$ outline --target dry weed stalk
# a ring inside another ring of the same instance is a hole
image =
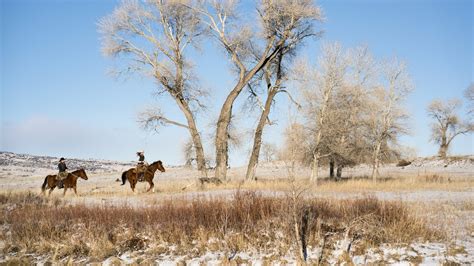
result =
[[[95,207],[78,204],[74,206],[61,204],[56,205],[51,201],[32,194],[0,195],[1,210],[0,223],[11,232],[10,237],[5,238],[5,231],[1,235],[5,244],[5,254],[56,254],[57,260],[62,261],[83,257],[101,259],[129,252],[139,251],[152,256],[165,252],[178,255],[189,254],[190,250],[197,254],[208,252],[212,245],[212,250],[224,251],[231,257],[236,252],[254,249],[285,254],[292,250],[296,239],[301,263],[307,259],[306,248],[318,246],[323,235],[325,248],[329,247],[339,239],[345,238],[349,241],[345,249],[350,250],[352,245],[363,243],[367,247],[391,242],[406,243],[420,238],[431,239],[437,235],[427,227],[424,222],[411,214],[406,206],[399,202],[383,202],[373,198],[334,201],[318,199],[309,200],[302,197],[304,189],[295,187],[289,198],[279,197],[266,197],[254,192],[238,192],[231,198],[165,200],[151,207],[135,208],[128,206],[115,207],[104,205]]]

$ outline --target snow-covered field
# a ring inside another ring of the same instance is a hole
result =
[[[399,191],[377,190],[351,192],[323,191],[306,195],[309,197],[344,198],[360,197],[369,195],[382,200],[407,202],[419,217],[428,220],[432,227],[444,231],[449,235],[449,239],[442,243],[430,243],[422,241],[411,243],[388,243],[376,248],[369,249],[363,254],[349,254],[352,262],[357,265],[374,264],[419,265],[433,265],[451,262],[467,265],[474,265],[474,156],[445,161],[433,158],[420,158],[413,161],[411,165],[397,168],[394,164],[384,166],[380,171],[381,176],[400,178],[426,177],[435,175],[450,183],[464,181],[468,186],[454,189],[438,187],[433,189]],[[82,168],[86,169],[90,180],[78,180],[78,197],[74,197],[72,191],[63,199],[73,204],[77,203],[110,205],[149,206],[170,198],[231,197],[237,189],[227,186],[203,190],[195,185],[195,179],[200,176],[196,170],[165,164],[166,173],[155,173],[155,185],[158,190],[154,193],[144,193],[148,183],[138,183],[138,193],[133,194],[128,184],[122,187],[118,181],[122,171],[134,166],[134,162],[120,162],[101,160],[82,160],[68,159],[68,165],[71,170]],[[220,265],[227,262],[252,265],[298,265],[293,252],[276,258],[274,254],[256,250],[234,253],[210,251],[200,256],[176,256],[171,252],[159,255],[150,254],[145,250],[131,252],[127,252],[118,257],[109,257],[102,264],[111,265],[138,262],[162,265],[176,265],[182,263],[193,265]],[[0,193],[28,191],[38,193],[46,175],[56,173],[57,157],[22,155],[0,151]],[[262,164],[257,170],[257,175],[260,180],[283,179],[288,178],[289,170],[286,164],[282,162]],[[333,251],[327,261],[332,264],[341,264],[340,257],[347,244],[342,239],[332,246]],[[354,168],[344,168],[343,177],[369,176],[370,166],[359,166]],[[242,167],[229,169],[230,180],[242,180],[246,169]],[[15,258],[15,254],[3,252],[6,239],[0,239],[0,263]],[[308,258],[316,262],[321,252],[320,247],[308,247]],[[302,178],[309,176],[309,169],[298,168],[294,176]],[[285,192],[264,190],[266,196],[284,196]],[[39,256],[35,260],[40,263],[50,260],[48,256],[43,257]],[[62,197],[62,191],[55,190],[52,197]],[[321,169],[321,173],[326,173],[328,169]],[[0,237],[4,238],[7,233],[3,232]],[[170,189],[175,184],[176,188]]]

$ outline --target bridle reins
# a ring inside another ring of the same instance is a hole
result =
[[[158,168],[157,166],[155,170],[154,171],[154,172],[148,168],[150,167],[150,166],[154,164],[154,163],[151,164],[146,167],[146,169],[145,173],[150,172],[148,173],[154,174],[158,169]],[[156,164],[158,164],[157,162]]]

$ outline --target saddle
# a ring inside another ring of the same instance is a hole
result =
[[[144,182],[145,180],[145,173],[147,169],[148,165],[147,163],[138,163],[136,169],[137,178],[139,182]]]
[[[56,176],[56,184],[59,189],[60,189],[64,188],[64,184],[63,180],[67,178],[68,174],[68,172],[66,171],[64,172],[59,172]]]
[[[57,180],[65,180],[63,179],[67,178],[68,174],[68,172],[64,171],[66,172],[59,172],[57,175]]]

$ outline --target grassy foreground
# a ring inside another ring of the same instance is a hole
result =
[[[463,191],[474,187],[474,178],[469,178],[458,180],[452,180],[449,178],[436,175],[423,175],[421,176],[409,176],[401,178],[380,178],[378,182],[373,182],[369,177],[345,179],[336,182],[328,179],[322,179],[317,182],[312,182],[305,178],[299,178],[291,179],[287,178],[275,179],[260,179],[257,181],[231,180],[220,184],[209,184],[201,185],[197,182],[193,180],[173,181],[157,181],[155,187],[157,191],[167,193],[176,193],[194,191],[209,191],[229,189],[238,189],[268,191],[274,191],[287,192],[293,187],[304,188],[306,192],[310,193],[327,192],[338,192],[361,193],[383,191],[396,192],[405,191],[410,192],[428,190]],[[116,192],[111,194],[117,194]]]
[[[112,207],[108,206],[67,205],[56,199],[50,199],[29,193],[9,194],[0,194],[0,206],[2,214],[0,219],[1,231],[1,239],[4,243],[3,254],[14,254],[18,259],[27,254],[35,254],[53,261],[69,258],[75,260],[99,261],[131,251],[139,251],[150,257],[165,254],[199,256],[207,252],[220,251],[231,257],[235,252],[253,250],[271,255],[268,260],[276,259],[290,253],[297,257],[304,255],[303,251],[310,248],[318,247],[323,249],[318,262],[324,262],[337,240],[348,239],[350,253],[364,252],[367,248],[386,243],[407,243],[421,239],[427,240],[443,238],[441,234],[430,229],[423,220],[410,213],[409,208],[400,202],[386,202],[371,198],[344,200],[307,199],[292,197],[266,197],[254,192],[238,192],[229,199],[219,198],[212,199],[166,200],[154,207],[138,208],[127,206]]]

